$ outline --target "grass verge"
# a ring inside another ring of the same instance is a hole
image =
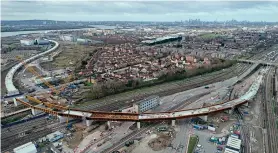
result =
[[[198,142],[198,137],[195,135],[191,135],[190,138],[187,150],[187,153],[193,153],[194,151],[194,149]]]

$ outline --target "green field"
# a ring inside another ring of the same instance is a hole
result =
[[[208,34],[204,34],[200,35],[201,38],[206,39],[213,39],[218,37],[222,37],[222,35],[218,34],[210,33],[206,33]]]
[[[194,151],[194,149],[198,142],[198,137],[195,135],[191,136],[190,135],[189,145],[188,143],[187,153],[193,153]]]

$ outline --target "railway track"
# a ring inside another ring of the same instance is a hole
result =
[[[45,128],[45,124],[47,124],[46,119],[44,118],[40,118],[33,120],[10,127],[5,128],[1,129],[1,150],[2,152],[6,151],[10,151],[14,148],[25,143],[36,140],[50,133],[51,133],[51,129]]]
[[[267,129],[267,133],[268,149],[269,153],[277,153],[278,147],[278,142],[277,144],[278,137],[277,133],[278,131],[276,126],[274,110],[273,109],[274,100],[273,89],[274,84],[273,79],[273,74],[274,68],[270,68],[266,76],[265,87],[264,93],[264,97],[265,121],[265,125],[264,125]]]
[[[241,137],[243,144],[244,147],[243,150],[244,153],[251,153],[250,150],[250,145],[249,147],[250,143],[249,128],[249,127],[244,125],[243,117],[243,113],[242,115],[241,112],[237,109],[239,108],[235,108],[234,111],[235,114],[240,125],[240,129]]]
[[[151,129],[159,125],[159,121],[154,121],[152,124],[148,125],[144,128],[138,129],[134,132],[131,133],[116,143],[111,147],[102,151],[101,153],[110,153],[116,150],[118,150],[122,147],[124,146],[125,142],[126,142],[133,139],[138,136]],[[204,96],[205,95],[209,93],[207,93],[205,94],[199,95],[193,96],[193,97],[186,101],[186,103],[182,102],[177,105],[174,107],[170,108],[164,111],[172,111],[181,109],[190,104],[194,102],[199,99],[200,96]]]
[[[213,83],[217,82],[222,81],[235,76],[239,76],[244,73],[247,69],[251,67],[251,65],[247,64],[237,64],[236,66],[224,70],[211,73],[204,76],[199,76],[189,79],[185,80],[184,79],[185,83],[178,83],[181,81],[176,81],[175,87],[169,89],[166,85],[164,89],[160,90],[156,90],[145,94],[136,96],[132,99],[119,101],[113,101],[99,104],[95,104],[88,106],[78,107],[78,108],[86,110],[90,110],[105,111],[103,110],[109,111],[116,110],[121,108],[125,106],[131,105],[134,101],[138,101],[148,96],[154,95],[165,96],[173,94],[179,92],[194,88]]]

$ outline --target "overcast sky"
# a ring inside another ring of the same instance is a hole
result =
[[[222,21],[234,19],[237,20],[260,21],[278,21],[278,1],[274,2],[246,1],[247,2],[231,1],[177,1],[173,2],[159,1],[143,1],[139,2],[123,1],[119,2],[113,1],[85,1],[47,0],[18,1],[12,0],[1,0],[1,14],[2,20],[15,20],[38,19],[42,19],[70,21],[178,21],[192,19],[199,19],[207,21]]]

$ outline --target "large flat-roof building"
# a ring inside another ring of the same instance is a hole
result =
[[[29,46],[34,45],[35,40],[34,42],[34,40],[24,39],[25,40],[20,40],[20,44],[24,46]]]
[[[14,153],[37,153],[37,150],[35,144],[32,142],[28,142],[30,143],[27,143],[18,147],[13,149]]]
[[[157,38],[155,39],[142,41],[142,43],[149,45],[153,45],[158,44],[169,42],[171,41],[182,40],[182,36],[180,35],[169,35],[171,36],[166,36]]]

